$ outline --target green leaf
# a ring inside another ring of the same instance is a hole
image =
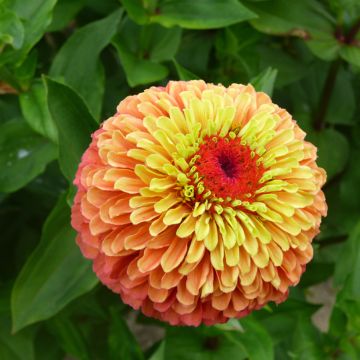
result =
[[[257,19],[251,21],[252,25],[258,30],[269,34],[280,35],[293,35],[308,38],[308,33],[312,33],[312,38],[320,33],[332,33],[335,21],[331,15],[327,12],[321,3],[315,0],[307,0],[297,1],[290,3],[286,0],[274,0],[272,1],[252,2],[246,1],[247,6],[258,15]]]
[[[13,95],[2,95],[0,98],[0,124],[13,120],[18,119],[22,116],[19,104],[18,97]]]
[[[347,240],[338,260],[336,263],[334,281],[337,286],[345,288],[346,297],[360,301],[360,285],[359,287],[360,279],[360,220],[352,231],[350,236]]]
[[[63,349],[65,353],[73,356],[77,359],[85,359],[83,360],[91,359],[87,345],[78,325],[74,322],[68,317],[61,314],[55,317],[46,324],[50,331],[56,339],[58,344],[60,344]]]
[[[331,124],[348,125],[355,125],[357,118],[354,116],[356,108],[356,102],[354,90],[351,82],[352,78],[351,73],[341,68],[337,75],[335,83],[334,89],[331,95],[329,104],[328,109],[326,113],[326,122]]]
[[[23,331],[17,334],[11,334],[11,320],[9,315],[5,314],[0,316],[0,359],[5,360],[35,360],[34,352],[33,339],[33,334],[28,331]]]
[[[318,330],[312,325],[311,316],[319,307],[302,301],[289,299],[281,305],[271,305],[268,311],[263,310],[254,314],[260,321],[270,334],[276,346],[276,359],[286,359],[290,358],[307,360],[308,359],[317,359],[321,360],[325,358],[323,351],[323,345],[321,336]]]
[[[292,347],[292,351],[295,355],[295,358],[301,360],[323,360],[325,355],[322,349],[321,339],[319,331],[313,326],[309,318],[300,313],[296,314],[296,319],[294,323],[293,334]]]
[[[46,221],[43,230],[41,242],[28,259],[17,278],[12,292],[11,303],[13,323],[13,330],[17,331],[30,324],[49,318],[57,313],[71,301],[77,297],[93,288],[98,281],[92,271],[90,262],[83,259],[75,241],[75,232],[70,225],[70,210],[65,201],[66,197],[62,196]]]
[[[238,360],[247,359],[247,354],[241,342],[234,341],[234,336],[242,336],[238,331],[221,330],[214,327],[205,328],[205,327],[194,328],[178,327],[168,327],[167,330],[165,340],[164,359],[181,360],[187,360],[190,358],[193,360],[213,360],[234,359]]]
[[[306,40],[306,44],[313,54],[319,58],[326,61],[331,61],[336,59],[339,53],[341,46],[338,40],[331,34],[324,33],[319,35],[314,39]]]
[[[254,360],[270,360],[274,358],[274,352],[272,340],[269,334],[266,329],[262,326],[260,322],[256,321],[253,317],[248,316],[240,320],[240,323],[243,329],[238,335],[233,334],[233,338],[236,338],[236,340],[241,342],[241,343],[248,353],[249,359]]]
[[[360,48],[356,46],[342,46],[340,52],[340,56],[345,60],[351,64],[355,66],[360,67]]]
[[[139,85],[152,83],[163,79],[168,75],[168,69],[164,65],[153,62],[153,61],[141,59],[138,58],[122,43],[121,38],[117,37],[113,40],[113,44],[116,49],[122,65],[124,69],[128,83],[132,87]]]
[[[153,30],[149,46],[150,50],[150,59],[156,62],[160,62],[172,59],[175,55],[178,49],[180,43],[181,37],[181,28],[175,27],[168,29],[162,27],[154,24],[150,26],[153,27]],[[147,31],[147,28],[144,29]]]
[[[149,359],[150,360],[165,360],[164,356],[165,346],[165,341],[161,341],[161,342],[157,348],[154,352]]]
[[[176,70],[180,80],[188,81],[190,80],[199,79],[199,77],[190,71],[186,69],[175,60],[173,60]]]
[[[340,184],[340,193],[337,195],[341,198],[335,200],[341,200],[344,204],[347,210],[353,214],[356,218],[359,214],[360,210],[360,203],[358,200],[360,197],[360,187],[358,186],[360,182],[360,168],[358,165],[358,161],[360,157],[360,149],[352,149],[349,160],[349,164],[344,175]],[[337,216],[340,217],[340,214]]]
[[[54,8],[52,21],[47,30],[51,32],[58,31],[64,28],[69,24],[72,19],[74,19],[77,14],[81,9],[84,6],[85,0],[58,0]]]
[[[207,75],[209,65],[210,52],[213,45],[214,38],[213,34],[207,32],[199,31],[192,32],[185,32],[182,37],[181,43],[176,55],[176,61],[184,67],[190,71],[195,74],[202,74]]]
[[[306,271],[302,276],[301,281],[299,285],[302,287],[308,287],[325,281],[331,277],[334,271],[334,264],[329,263],[325,262],[315,262],[313,261],[307,265]]]
[[[144,356],[139,345],[136,340],[134,336],[129,329],[127,325],[120,312],[116,308],[111,308],[110,312],[111,314],[111,321],[110,325],[108,338],[109,358],[111,360],[123,359],[134,360],[143,360]]]
[[[258,57],[257,53],[261,55],[259,60],[261,68],[266,69],[269,67],[279,70],[277,72],[275,87],[280,88],[290,84],[298,81],[306,75],[307,75],[309,70],[307,65],[303,63],[300,59],[295,59],[287,53],[282,51],[278,48],[270,46],[262,45],[256,48],[256,57]]]
[[[261,91],[266,93],[270,96],[272,96],[272,94],[277,75],[278,71],[277,70],[270,67],[268,67],[268,68],[261,72],[258,76],[254,78],[250,81],[257,91]]]
[[[120,27],[119,33],[116,38],[116,42],[120,43],[138,58],[147,59],[151,60],[155,62],[160,62],[173,59],[178,49],[180,43],[182,30],[179,27],[167,28],[157,24],[152,24],[145,26],[139,26],[128,18],[125,18]]]
[[[27,54],[36,43],[40,40],[51,21],[53,8],[57,0],[34,0],[28,1],[18,0],[14,0],[10,2],[11,4],[11,8],[19,18],[23,20],[24,30],[24,39],[21,48],[17,50],[7,48],[0,56],[0,65],[7,63],[16,64],[22,62]]]
[[[149,22],[150,18],[148,13],[144,7],[143,5],[143,1],[141,0],[122,0],[122,3],[126,10],[129,17],[134,21],[141,25],[143,25]]]
[[[3,5],[0,5],[0,48],[2,51],[5,45],[11,45],[14,49],[18,49],[22,46],[24,38],[24,28],[22,23],[18,16],[12,11],[8,9]]]
[[[318,155],[319,157],[317,162],[319,166],[324,167],[327,172],[328,179],[330,179],[342,171],[345,167],[348,159],[349,153],[349,145],[348,141],[345,136],[341,133],[334,129],[326,129],[320,132],[311,133],[307,136],[309,136],[309,140],[315,144],[318,148]],[[333,149],[334,151],[328,150]]]
[[[180,2],[176,0],[169,0],[159,4],[159,6],[155,14],[151,16],[151,21],[159,23],[167,27],[177,25],[189,29],[211,29],[224,27],[230,25],[247,20],[255,18],[255,14],[236,0],[199,0],[195,1],[191,0],[183,0]]]
[[[27,92],[20,94],[19,98],[23,115],[25,119],[31,128],[35,131],[44,136],[57,143],[58,141],[57,129],[53,121],[49,112],[46,97],[46,90],[43,83],[39,81],[36,81]]]
[[[56,146],[32,131],[24,121],[15,121],[6,123],[0,126],[0,192],[12,192],[18,190],[24,186],[45,170],[47,164],[56,158]]]
[[[59,157],[60,168],[67,179],[72,183],[82,155],[88,146],[91,140],[90,136],[98,127],[93,117],[92,117],[83,101],[73,90],[65,85],[47,78],[46,80],[47,92],[47,101],[49,110],[53,120],[58,129]]]
[[[98,118],[100,114],[102,105],[102,99],[104,92],[104,81],[102,68],[99,57],[102,51],[110,42],[116,31],[122,15],[123,11],[120,9],[111,14],[107,17],[89,24],[78,30],[71,36],[59,51],[56,56],[50,70],[50,76],[58,78],[64,78],[66,83],[75,89],[83,98],[86,102],[93,115]]]

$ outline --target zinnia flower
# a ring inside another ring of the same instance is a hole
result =
[[[72,225],[78,232],[77,242],[86,258],[93,259],[95,272],[101,281],[120,296],[124,302],[148,315],[173,324],[192,325],[221,323],[231,318],[239,318],[271,301],[278,303],[286,299],[289,287],[297,284],[313,254],[311,241],[319,231],[321,216],[326,216],[327,208],[321,188],[326,178],[325,171],[316,165],[316,147],[304,140],[305,135],[287,111],[274,104],[265,93],[255,91],[252,86],[233,84],[228,88],[199,81],[174,81],[163,87],[153,87],[138,95],[128,97],[120,103],[114,116],[105,121],[93,135],[91,144],[84,154],[75,179],[78,189],[72,212]]]

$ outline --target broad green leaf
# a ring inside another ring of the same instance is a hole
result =
[[[205,327],[196,328],[178,327],[168,327],[167,330],[165,340],[164,359],[181,360],[187,360],[190,358],[193,360],[213,360],[234,359],[239,360],[246,359],[247,355],[245,349],[241,343],[234,341],[233,336],[242,336],[237,331],[221,330],[214,327],[205,328]]]
[[[51,32],[60,30],[67,26],[70,22],[70,21],[74,19],[77,14],[85,4],[85,0],[58,0],[54,8],[52,21],[47,30]]]
[[[249,359],[254,360],[270,360],[274,358],[274,352],[272,340],[269,334],[266,329],[262,326],[260,322],[256,321],[253,317],[246,317],[240,320],[240,323],[244,331],[240,331],[239,334],[233,333],[232,337],[241,343],[248,353]]]
[[[91,140],[90,135],[96,130],[98,126],[83,101],[72,89],[65,85],[47,78],[46,80],[47,92],[47,102],[50,113],[58,131],[59,157],[60,168],[67,179],[72,183],[82,155],[88,146]]]
[[[35,74],[38,63],[38,54],[36,50],[34,50],[29,53],[25,59],[21,64],[22,65],[16,66],[13,70],[13,75],[17,82],[19,88],[23,91],[27,91],[29,88],[32,80]]]
[[[354,116],[356,108],[356,100],[354,91],[353,86],[351,81],[352,79],[351,73],[341,68],[338,73],[336,79],[333,91],[331,95],[328,107],[326,114],[326,122],[331,124],[346,125],[354,125],[358,119]]]
[[[146,60],[136,57],[122,42],[120,38],[116,38],[113,40],[113,44],[116,49],[122,65],[124,69],[128,83],[132,87],[139,85],[152,83],[163,79],[168,75],[168,69],[164,65],[154,62],[150,60]]]
[[[260,53],[260,57],[259,61],[261,68],[266,69],[270,67],[274,69],[277,69],[277,73],[275,87],[280,88],[290,84],[298,81],[306,75],[308,74],[309,70],[308,66],[299,59],[295,59],[291,56],[285,52],[282,51],[272,46],[259,45],[256,49],[255,55],[258,59]]]
[[[160,344],[155,351],[151,356],[149,359],[150,360],[165,360],[164,356],[165,346],[165,342],[163,341],[162,340]]]
[[[45,327],[40,327],[36,334],[34,341],[35,351],[35,360],[64,360],[65,354],[62,350],[56,338],[52,335],[49,332]]]
[[[199,77],[190,71],[186,69],[175,60],[173,60],[176,70],[180,80],[188,81],[190,80],[199,79]]]
[[[356,216],[358,216],[360,211],[360,203],[358,200],[360,197],[360,189],[359,185],[360,181],[360,168],[358,165],[358,161],[360,157],[360,149],[352,149],[349,160],[349,164],[344,175],[340,184],[340,193],[337,194],[344,203],[346,208]]]
[[[181,37],[181,29],[178,27],[174,27],[169,29],[158,26],[154,24],[154,29],[151,38],[151,43],[149,44],[150,50],[150,59],[154,61],[159,62],[163,61],[170,60],[174,57],[178,49],[180,43]]]
[[[278,305],[271,305],[270,310],[258,312],[254,314],[259,320],[261,325],[265,327],[271,336],[276,347],[276,359],[288,359],[290,357],[296,359],[301,359],[305,360],[310,359],[324,359],[322,338],[318,330],[311,324],[311,315],[320,307],[301,301],[289,299],[285,303]]]
[[[33,334],[26,330],[16,334],[11,334],[11,318],[6,314],[0,316],[0,359],[5,360],[35,360],[34,352],[33,339]]]
[[[157,24],[152,24],[144,26],[140,26],[128,18],[125,18],[121,25],[119,32],[115,40],[120,43],[138,58],[147,59],[151,60],[155,62],[160,62],[172,59],[175,55],[179,46],[181,38],[181,28],[177,27],[167,28]]]
[[[310,32],[314,36],[320,33],[332,33],[335,21],[331,15],[327,12],[322,4],[316,0],[306,0],[291,2],[291,3],[286,0],[275,0],[271,1],[253,2],[246,1],[247,6],[259,16],[251,22],[254,27],[260,31],[270,34],[279,35],[287,34],[307,38]]]
[[[121,313],[117,309],[113,308],[110,309],[111,317],[111,321],[109,329],[108,342],[109,356],[109,360],[125,359],[132,360],[144,360],[144,356],[139,345],[127,325]]]
[[[2,95],[0,98],[0,124],[7,122],[12,120],[21,118],[22,116],[19,104],[18,97],[15,95]]]
[[[317,262],[313,261],[308,264],[305,272],[302,276],[299,286],[304,287],[308,287],[325,281],[331,277],[334,271],[334,264],[325,262]]]
[[[323,351],[321,339],[319,331],[315,328],[311,322],[310,318],[306,317],[301,312],[296,315],[292,333],[293,337],[292,342],[292,351],[294,354],[296,359],[303,360],[323,360],[325,355]]]
[[[322,167],[327,171],[327,176],[329,180],[345,168],[348,158],[349,152],[349,145],[348,141],[344,135],[338,131],[330,128],[319,132],[309,133],[309,140],[315,144],[318,148],[318,165]]]
[[[21,48],[17,50],[13,50],[8,48],[0,55],[0,65],[6,63],[17,64],[23,61],[27,54],[36,43],[40,40],[51,21],[53,8],[57,0],[33,0],[29,1],[19,0],[14,0],[10,2],[12,11],[14,11],[19,18],[23,20],[24,30],[24,39]]]
[[[341,254],[336,264],[334,281],[337,286],[345,288],[346,298],[356,299],[360,302],[360,232],[360,223],[359,221],[351,233],[350,237],[348,238]]]
[[[328,0],[328,2],[330,6],[334,13],[336,13],[340,19],[345,18],[347,23],[351,24],[356,22],[359,18],[360,14],[360,4],[358,0]]]
[[[122,0],[122,3],[126,10],[129,17],[134,21],[141,25],[143,25],[149,22],[150,18],[149,17],[149,9],[146,9],[143,5],[144,2],[141,0]]]
[[[356,46],[343,46],[340,51],[340,56],[345,60],[351,64],[357,67],[360,67],[360,48]]]
[[[77,297],[93,288],[98,281],[92,271],[90,262],[83,258],[75,242],[75,232],[70,225],[70,210],[63,195],[46,221],[43,230],[41,242],[26,262],[16,280],[12,293],[11,302],[13,325],[13,330],[17,331],[30,324],[49,318],[57,313],[71,301]]]
[[[45,170],[47,164],[56,158],[56,146],[51,143],[47,140],[32,131],[24,121],[15,121],[6,123],[0,126],[0,192],[12,192],[18,190],[24,186]]]
[[[270,96],[272,96],[272,91],[273,93],[274,86],[276,79],[277,73],[277,69],[274,69],[270,67],[268,67],[268,68],[261,72],[258,76],[254,78],[250,81],[257,91],[261,91],[266,93]]]
[[[14,335],[11,330],[10,298],[12,282],[5,284],[1,284],[0,289],[0,359],[5,360],[35,360],[34,347],[34,329],[26,329]]]
[[[306,40],[306,44],[313,54],[319,58],[326,61],[331,61],[336,59],[339,53],[341,46],[338,40],[334,37],[332,33],[323,33],[319,35],[314,39]]]
[[[208,69],[208,65],[210,57],[210,52],[213,45],[214,39],[214,34],[201,31],[193,31],[191,32],[185,32],[182,37],[181,43],[176,55],[176,61],[184,67],[190,71],[195,74],[202,74],[207,75]]]
[[[24,28],[22,23],[19,18],[15,13],[4,6],[0,4],[0,49],[3,50],[6,45],[11,45],[14,49],[18,49],[22,46],[24,38]]]
[[[225,27],[236,23],[255,18],[255,14],[236,0],[199,0],[195,1],[191,0],[183,0],[180,2],[176,0],[170,0],[160,3],[154,15],[151,16],[151,21],[156,22],[168,27],[176,25],[189,29],[211,29]]]
[[[258,14],[258,18],[252,21],[253,26],[258,30],[265,33],[276,35],[290,35],[297,36],[304,39],[306,44],[315,55],[324,60],[330,61],[336,58],[340,48],[339,42],[335,39],[334,34],[335,20],[326,10],[324,6],[317,0],[307,0],[297,1],[291,4],[285,0],[274,0],[274,1],[251,3],[250,8]]]
[[[122,8],[111,14],[107,17],[89,24],[78,30],[71,36],[59,51],[50,69],[50,76],[65,79],[65,82],[72,87],[83,97],[92,113],[95,118],[99,117],[101,110],[104,91],[104,83],[102,67],[100,63],[99,57],[102,51],[110,42],[116,31],[122,15]]]
[[[119,8],[119,0],[108,0],[104,1],[94,0],[86,0],[86,7],[90,9],[91,9],[91,11],[101,15],[101,16],[105,16],[111,13],[112,13],[116,12]]]
[[[35,131],[44,136],[57,143],[58,139],[57,133],[57,129],[53,121],[49,112],[46,97],[46,90],[43,83],[39,81],[34,82],[30,89],[26,92],[20,94],[19,98],[23,115],[25,119],[31,128]]]
[[[47,326],[51,332],[66,354],[74,356],[77,359],[85,359],[83,360],[91,359],[87,345],[78,325],[65,315],[59,314],[49,321],[48,320]]]

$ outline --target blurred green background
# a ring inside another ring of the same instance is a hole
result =
[[[360,52],[360,2],[356,0],[121,0],[0,0],[0,345],[0,360],[65,359],[208,360],[226,359],[360,359]],[[74,241],[74,233],[69,224],[70,205],[74,190],[71,183],[82,153],[89,143],[89,136],[102,120],[113,114],[117,103],[127,95],[137,93],[152,84],[164,84],[171,79],[196,79],[225,84],[250,82],[259,90],[267,92],[276,103],[288,110],[308,134],[308,139],[318,146],[319,164],[327,170],[328,180],[325,188],[330,214],[323,222],[321,234],[314,240],[315,255],[299,285],[291,290],[289,300],[278,306],[271,305],[243,319],[219,326],[194,328],[172,328],[142,316],[121,303],[120,299],[98,283],[91,270],[91,264],[82,257]]]

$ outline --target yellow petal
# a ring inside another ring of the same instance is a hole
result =
[[[166,211],[173,206],[181,201],[180,197],[179,199],[176,193],[172,192],[170,192],[166,197],[156,202],[154,206],[155,211],[159,213],[162,213]]]
[[[162,192],[171,188],[175,186],[176,184],[176,180],[172,177],[166,176],[168,177],[158,178],[153,178],[150,182],[150,187],[149,185],[150,190],[157,192]]]
[[[211,263],[216,270],[223,270],[224,268],[223,257],[224,259],[224,249],[222,241],[218,241],[217,247],[212,251],[211,250],[210,255]]]
[[[197,240],[202,240],[208,236],[210,229],[209,222],[211,218],[209,214],[208,213],[204,213],[199,217],[201,218],[197,220],[195,226],[195,231]]]
[[[164,217],[163,222],[167,225],[179,224],[184,217],[190,213],[190,211],[189,207],[182,204],[174,208],[167,211]]]
[[[213,251],[216,247],[218,243],[219,239],[217,238],[219,237],[216,222],[212,219],[211,218],[209,225],[209,232],[205,239],[204,240],[205,247],[210,251]]]
[[[186,218],[179,226],[177,230],[176,235],[182,238],[183,238],[190,236],[195,230],[195,226],[197,221],[198,220],[191,215],[193,214],[189,214]]]
[[[262,244],[261,242],[258,243],[259,247],[259,250],[256,255],[252,256],[252,258],[257,267],[262,268],[264,268],[269,262],[269,253],[267,249],[267,246]]]
[[[205,249],[204,242],[200,241],[195,240],[197,239],[192,239],[186,258],[186,261],[189,263],[196,263],[201,260],[205,252]]]
[[[234,248],[228,249],[225,248],[225,256],[226,262],[228,266],[235,266],[239,265],[240,257],[239,247],[237,246],[232,247]]]

